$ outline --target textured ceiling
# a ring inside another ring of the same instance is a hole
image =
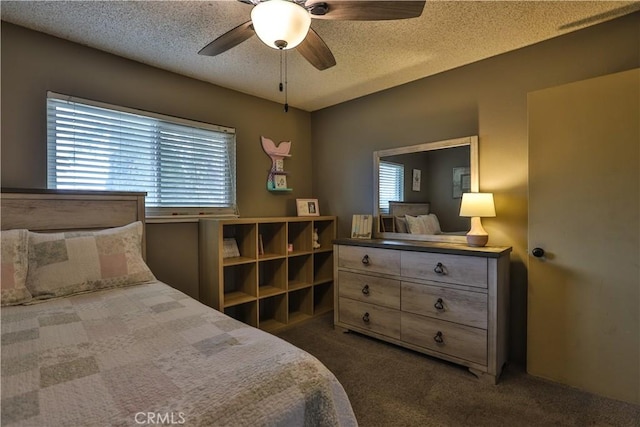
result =
[[[328,45],[336,58],[337,66],[319,72],[294,51],[288,53],[289,104],[300,109],[312,111],[451,69],[611,19],[640,9],[640,2],[598,1],[486,1],[480,2],[428,0],[421,17],[407,20],[368,22],[313,20],[312,26]],[[216,57],[199,56],[197,52],[215,38],[249,19],[252,6],[233,0],[221,1],[1,1],[0,8],[2,20],[56,36],[157,67],[277,102],[285,101],[277,86],[280,78],[279,52],[264,45],[256,36]]]

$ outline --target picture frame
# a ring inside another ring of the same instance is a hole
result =
[[[297,216],[319,216],[319,207],[317,199],[296,199]]]
[[[358,239],[371,239],[372,235],[373,215],[367,214],[361,214],[357,215],[352,215],[352,223],[351,238]]]
[[[287,182],[286,175],[282,174],[277,174],[277,173],[273,175],[274,185],[275,189],[287,189]]]
[[[471,186],[471,182],[470,167],[453,167],[453,192],[452,197],[455,199],[462,198],[462,194],[466,192],[470,192]]]
[[[413,169],[412,174],[412,191],[414,191],[419,192],[421,188],[421,170],[419,169]]]

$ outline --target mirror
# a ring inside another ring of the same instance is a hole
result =
[[[384,150],[374,152],[374,234],[375,238],[466,243],[465,236],[470,227],[470,219],[458,216],[462,192],[479,192],[478,155],[478,136],[467,137]]]

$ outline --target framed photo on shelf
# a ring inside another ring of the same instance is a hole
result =
[[[319,216],[319,207],[317,199],[296,199],[297,215],[300,216]]]
[[[370,239],[372,236],[373,215],[353,215],[352,220],[352,226],[351,237],[358,239]]]
[[[286,175],[282,174],[277,174],[277,173],[273,175],[274,179],[275,189],[286,189],[287,187],[287,182]]]

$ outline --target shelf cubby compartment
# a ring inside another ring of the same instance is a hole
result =
[[[288,223],[287,237],[288,243],[293,245],[293,251],[289,253],[289,256],[302,253],[308,253],[312,251],[312,237],[313,230],[312,225],[312,221],[296,221]]]
[[[288,258],[288,291],[309,287],[313,284],[312,259],[311,255],[307,254]]]
[[[320,252],[314,254],[313,259],[313,284],[319,284],[331,281],[333,280],[333,252]]]
[[[318,242],[320,243],[320,247],[314,250],[317,252],[324,251],[332,251],[333,247],[333,241],[336,235],[335,222],[334,220],[315,220],[313,224],[313,228],[317,229],[318,233]]]
[[[259,300],[259,328],[268,331],[273,331],[285,326],[288,322],[287,303],[287,294],[282,294]]]
[[[246,303],[224,308],[224,313],[229,316],[246,324],[256,327],[258,326],[258,314],[257,301]]]
[[[260,250],[260,242],[262,242],[263,254],[259,254],[259,259],[266,259],[286,256],[287,247],[286,232],[286,227],[284,222],[275,222],[271,223],[258,223],[258,247]]]
[[[224,267],[224,307],[228,307],[241,304],[248,302],[253,301],[257,298],[257,269],[255,263],[247,263]]]
[[[313,316],[313,292],[311,288],[307,288],[294,291],[289,293],[288,309],[289,317],[289,323],[293,323],[307,319]]]
[[[325,313],[333,310],[333,297],[334,291],[333,282],[327,282],[313,287],[313,298],[314,314],[316,315]]]
[[[284,258],[265,260],[259,262],[258,271],[258,296],[262,298],[284,293],[287,291],[287,282],[286,263]]]
[[[257,238],[256,223],[236,223],[232,224],[223,224],[223,238],[231,238],[235,239],[240,255],[239,257],[224,258],[224,264],[229,265],[254,261],[257,256]]]

